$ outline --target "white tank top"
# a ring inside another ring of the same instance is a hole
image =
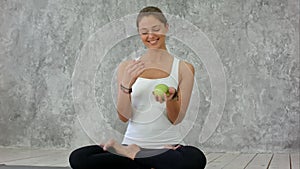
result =
[[[166,113],[166,103],[160,103],[156,101],[152,93],[156,85],[161,83],[165,84],[170,87],[177,89],[178,85],[179,60],[174,57],[171,73],[168,77],[156,79],[138,78],[132,87],[133,91],[131,94],[131,98],[133,113],[132,117],[129,122],[122,144],[136,144],[141,147],[144,148],[158,149],[162,148],[166,145],[178,144],[182,143],[182,138],[180,134],[178,125],[173,125],[169,120]]]

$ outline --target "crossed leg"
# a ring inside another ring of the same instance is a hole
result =
[[[136,155],[141,149],[136,144],[132,144],[127,146],[124,146],[120,144],[116,141],[114,139],[110,139],[109,141],[104,144],[101,145],[104,151],[110,151],[112,148],[117,154],[122,155],[131,159],[134,160],[134,159]]]

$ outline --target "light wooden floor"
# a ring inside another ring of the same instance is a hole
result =
[[[300,158],[299,153],[283,154],[276,153],[276,154],[253,153],[249,154],[245,153],[205,153],[208,161],[206,169],[300,169]],[[44,166],[68,166],[68,157],[71,150],[37,150],[2,148],[0,148],[0,164],[13,165],[21,165]]]

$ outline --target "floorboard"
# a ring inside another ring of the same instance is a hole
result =
[[[208,153],[210,154],[206,155],[207,161],[207,163],[209,163],[215,160],[225,154],[226,153]]]
[[[225,165],[224,169],[243,169],[254,159],[257,154],[240,154],[239,156],[232,161],[226,166]]]
[[[267,169],[290,169],[290,159],[289,154],[274,154],[274,155],[271,162],[269,168]]]
[[[206,169],[219,169],[223,168],[236,158],[239,156],[239,153],[226,153],[224,154],[220,157],[214,160],[210,163],[207,164]]]
[[[300,161],[299,153],[287,153],[283,154],[277,153],[273,154],[255,153],[212,153],[206,152],[205,155],[207,159],[207,165],[205,169],[300,169],[299,161]],[[48,150],[24,149],[0,148],[0,164],[12,165],[25,166],[37,166],[60,167],[68,167],[69,165],[68,158],[71,150]]]
[[[300,169],[300,158],[299,153],[296,154],[295,152],[294,154],[290,154],[291,169]]]
[[[267,169],[267,167],[268,167],[271,160],[273,156],[273,154],[259,154],[257,155],[256,155],[254,159],[247,165],[245,169]]]

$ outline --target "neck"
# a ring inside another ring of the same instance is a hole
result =
[[[161,62],[161,61],[166,59],[170,57],[171,56],[168,52],[167,50],[157,49],[148,49],[144,56],[145,60],[146,60],[154,62]]]

